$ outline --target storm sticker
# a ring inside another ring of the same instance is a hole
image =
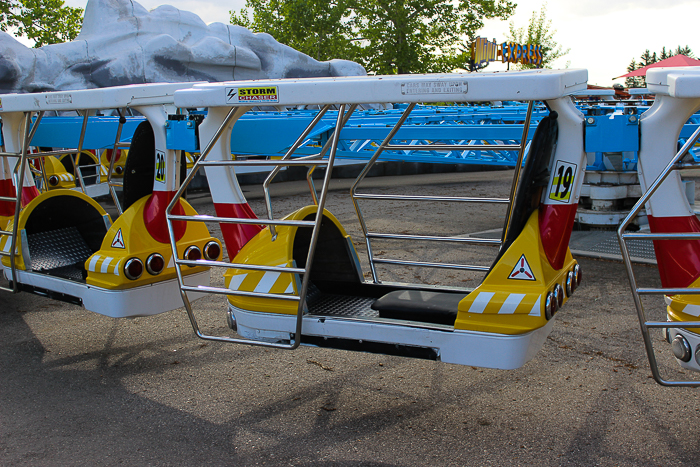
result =
[[[519,280],[535,281],[536,280],[533,272],[524,254],[520,258],[508,277],[508,279]]]
[[[229,103],[279,103],[279,94],[277,86],[262,86],[260,87],[252,87],[226,88],[226,102]]]

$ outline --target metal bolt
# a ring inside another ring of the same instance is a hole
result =
[[[587,123],[591,125],[595,123],[595,119],[592,117],[590,117],[587,119]]]

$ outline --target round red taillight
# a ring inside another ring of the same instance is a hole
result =
[[[564,290],[561,284],[556,284],[554,291],[555,296],[557,300],[557,308],[561,308],[563,304],[564,300]]]
[[[558,298],[556,294],[552,292],[552,294],[551,308],[550,313],[553,317],[558,310]]]
[[[554,313],[552,312],[555,301],[555,298],[552,292],[548,292],[546,296],[544,308],[545,314],[545,316],[547,320],[551,319]]]
[[[49,185],[54,187],[58,185],[59,183],[59,178],[55,175],[51,175],[48,180]]]
[[[130,258],[125,264],[124,268],[124,272],[126,277],[131,280],[135,280],[140,278],[143,273],[144,266],[141,260],[137,258]]]
[[[218,243],[214,241],[209,241],[204,247],[204,255],[205,259],[209,260],[214,261],[218,259],[221,253],[221,248]]]
[[[157,275],[163,271],[165,264],[163,256],[157,253],[153,253],[147,258],[146,263],[146,270],[152,275]]]
[[[187,248],[184,253],[184,259],[190,261],[197,261],[202,259],[202,255],[201,251],[198,247],[193,245]]]

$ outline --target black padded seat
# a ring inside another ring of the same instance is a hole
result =
[[[414,290],[398,290],[387,294],[376,300],[371,308],[379,312],[379,317],[439,324],[453,325],[457,316],[458,304],[466,296],[461,293],[438,292]]]

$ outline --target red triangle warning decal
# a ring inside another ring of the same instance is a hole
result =
[[[508,279],[521,280],[535,281],[536,280],[531,268],[525,257],[524,253],[518,261],[516,265],[511,272]]]
[[[111,247],[116,248],[125,249],[125,246],[121,229],[120,228],[111,243]]]

